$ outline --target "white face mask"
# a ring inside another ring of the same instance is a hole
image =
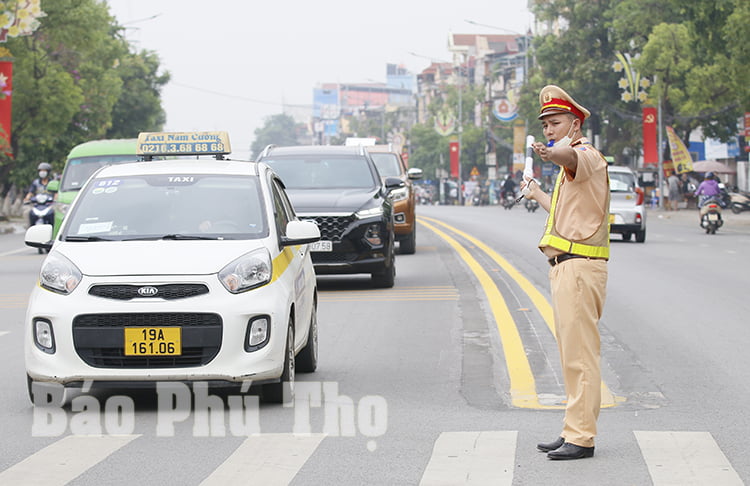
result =
[[[41,170],[43,171],[39,171],[39,177],[43,179],[47,177],[48,173],[47,171]]]
[[[568,132],[564,137],[559,140],[554,142],[554,147],[565,147],[569,146],[572,142],[572,138],[569,136],[576,132],[573,128],[572,122]]]

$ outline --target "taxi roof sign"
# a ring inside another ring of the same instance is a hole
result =
[[[212,132],[143,132],[139,134],[137,145],[136,154],[142,156],[147,160],[155,156],[204,155],[212,155],[220,159],[225,155],[231,153],[228,133],[224,131],[214,131]]]

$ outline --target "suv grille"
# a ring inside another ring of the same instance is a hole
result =
[[[217,355],[221,347],[222,337],[222,321],[220,315],[209,313],[125,313],[121,314],[88,314],[76,316],[73,321],[73,340],[76,351],[83,361],[91,366],[99,368],[158,368],[191,367],[205,365]],[[181,327],[181,356],[124,356],[124,327],[169,327]]]
[[[349,215],[347,216],[318,216],[301,218],[307,220],[311,220],[317,223],[321,234],[321,239],[329,241],[338,242],[342,241],[342,236],[346,230],[355,219],[353,215]]]
[[[96,285],[89,289],[89,294],[95,296],[112,299],[123,300],[129,300],[135,298],[159,298],[170,300],[196,296],[210,292],[208,288],[205,284],[167,284],[150,286],[146,285]],[[150,287],[156,289],[156,292],[151,295],[147,295],[139,294],[139,289]]]

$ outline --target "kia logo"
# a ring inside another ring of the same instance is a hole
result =
[[[146,287],[142,287],[138,288],[137,292],[140,296],[145,297],[152,297],[157,295],[158,291],[159,290],[155,287],[151,286],[144,286]]]

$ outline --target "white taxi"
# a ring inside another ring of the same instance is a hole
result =
[[[226,132],[141,133],[138,150],[145,161],[105,167],[94,174],[80,192],[53,242],[51,225],[32,226],[25,235],[26,245],[49,250],[30,298],[25,323],[25,361],[31,401],[39,404],[43,383],[67,387],[145,385],[163,381],[206,382],[212,385],[259,386],[262,400],[279,403],[290,398],[296,371],[314,372],[318,355],[317,300],[316,279],[307,245],[321,238],[316,223],[298,221],[280,178],[264,163],[228,160],[229,142]],[[150,161],[165,156],[168,160]]]

